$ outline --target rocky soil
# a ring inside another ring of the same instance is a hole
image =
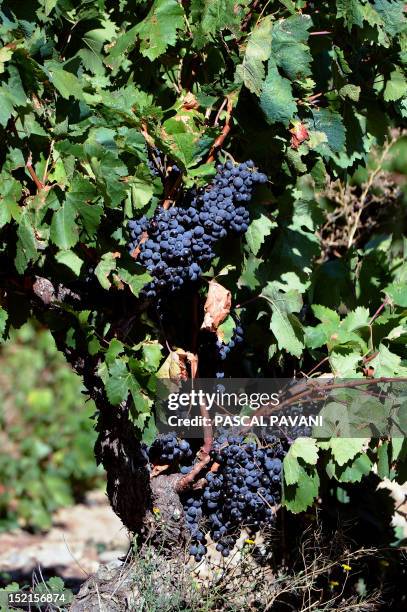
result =
[[[129,538],[119,519],[110,508],[106,495],[101,491],[96,491],[89,494],[83,504],[61,509],[54,515],[53,528],[46,534],[31,534],[22,530],[5,533],[0,533],[0,577],[3,583],[15,580],[30,584],[33,572],[40,573],[45,577],[55,575],[60,576],[75,589],[99,568],[100,564],[108,564],[126,555],[129,547]]]

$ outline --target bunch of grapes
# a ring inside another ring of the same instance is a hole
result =
[[[229,161],[217,167],[217,173],[210,185],[196,194],[190,191],[184,199],[185,206],[175,206],[167,210],[159,209],[151,220],[145,217],[129,222],[132,240],[130,247],[130,253],[139,248],[139,261],[150,273],[153,279],[147,286],[145,290],[147,297],[154,298],[159,292],[166,291],[173,292],[189,281],[196,281],[215,255],[214,247],[219,240],[232,233],[239,235],[246,231],[249,223],[249,213],[242,204],[251,200],[253,188],[257,183],[266,183],[267,176],[257,171],[252,160],[236,165]]]
[[[206,553],[205,531],[209,531],[218,551],[225,557],[229,556],[242,529],[246,528],[253,536],[262,526],[272,523],[274,518],[274,508],[281,500],[282,461],[286,453],[286,447],[273,436],[266,436],[261,447],[254,441],[244,442],[243,436],[223,435],[216,439],[211,456],[217,471],[209,471],[205,477],[207,484],[203,491],[198,491],[186,498],[184,504],[186,523],[191,535],[190,554],[199,562]]]
[[[148,453],[150,461],[156,464],[167,464],[187,462],[193,455],[189,442],[186,440],[178,440],[175,434],[171,433],[168,433],[157,438],[149,448]]]
[[[147,147],[148,154],[148,158],[147,163],[149,169],[153,176],[163,179],[169,176],[173,178],[177,176],[181,172],[178,166],[174,164],[168,160],[164,153],[156,147]]]
[[[225,360],[231,350],[237,345],[243,342],[243,330],[241,326],[237,325],[234,330],[233,336],[229,343],[225,344],[221,341],[217,340],[216,344],[218,351],[219,356],[221,360]]]

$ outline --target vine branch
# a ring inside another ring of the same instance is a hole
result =
[[[228,97],[227,107],[226,112],[226,117],[225,124],[220,135],[217,137],[212,146],[206,163],[210,163],[214,161],[216,152],[221,148],[231,129],[233,104],[231,97]]]

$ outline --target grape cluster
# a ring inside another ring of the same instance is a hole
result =
[[[312,436],[312,427],[307,425],[300,425],[298,424],[293,426],[290,430],[290,438],[293,440],[300,437],[308,437]],[[300,406],[295,406],[290,409],[290,416],[294,418],[294,417],[299,416],[308,416],[314,412],[315,408],[311,405],[308,409]]]
[[[153,176],[158,177],[162,177],[162,155],[158,148],[154,147],[148,150],[148,157],[147,164],[149,169]]]
[[[184,503],[186,523],[191,535],[190,554],[199,562],[206,552],[204,531],[209,531],[212,539],[216,544],[216,549],[225,557],[229,556],[243,527],[253,535],[263,526],[273,522],[273,507],[281,501],[282,461],[287,451],[282,443],[273,436],[266,436],[261,447],[254,441],[245,442],[242,436],[228,435],[220,435],[215,442],[211,456],[217,471],[209,471],[205,476],[207,484],[204,490],[188,496]]]
[[[149,169],[153,176],[163,179],[167,176],[168,177],[175,178],[181,171],[177,165],[171,162],[166,158],[165,154],[156,147],[147,147],[148,155],[147,165]]]
[[[246,231],[249,223],[249,213],[242,204],[251,200],[253,188],[257,183],[266,183],[267,176],[256,171],[253,161],[249,161],[236,165],[230,161],[217,166],[217,173],[210,185],[196,194],[190,190],[184,199],[184,206],[175,206],[167,210],[159,209],[150,220],[146,216],[129,222],[132,241],[130,245],[130,253],[139,248],[139,261],[150,273],[153,278],[144,291],[150,299],[165,290],[173,292],[189,281],[196,281],[205,267],[211,262],[215,255],[214,247],[217,242],[231,233],[239,235]]]
[[[237,325],[234,330],[233,336],[229,343],[225,344],[220,340],[217,340],[216,345],[218,350],[218,354],[221,360],[225,360],[232,348],[244,341],[243,340],[243,330],[241,326]]]
[[[189,442],[186,440],[178,440],[175,434],[169,433],[158,437],[148,449],[148,453],[150,461],[156,464],[166,464],[187,462],[193,455]]]

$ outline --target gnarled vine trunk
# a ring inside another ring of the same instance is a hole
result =
[[[160,544],[172,548],[177,545],[182,545],[184,538],[184,531],[182,519],[183,508],[176,490],[178,476],[168,476],[162,475],[151,479],[147,461],[135,428],[129,416],[130,400],[122,402],[119,406],[112,406],[107,399],[103,383],[98,373],[99,360],[89,354],[86,336],[78,329],[75,349],[66,340],[66,330],[72,322],[72,314],[63,307],[71,305],[79,310],[85,307],[82,295],[75,290],[59,285],[54,285],[47,278],[38,277],[26,279],[17,284],[15,278],[4,282],[4,299],[12,299],[16,293],[26,296],[30,308],[37,318],[47,324],[52,332],[58,348],[64,355],[73,368],[82,378],[89,397],[94,400],[97,409],[96,426],[98,436],[95,446],[95,455],[97,463],[102,465],[106,471],[107,483],[107,493],[111,506],[129,532],[139,536],[139,541],[154,539],[155,534],[159,534]],[[112,328],[120,328],[127,315],[125,308],[118,312],[117,320],[112,321]]]

